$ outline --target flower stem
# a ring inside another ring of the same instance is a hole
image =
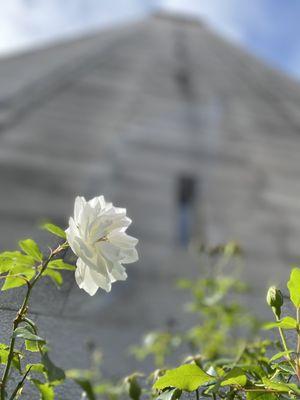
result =
[[[28,305],[30,297],[32,290],[35,285],[39,280],[46,269],[49,263],[53,258],[53,257],[66,248],[67,242],[59,246],[55,250],[51,250],[49,257],[38,267],[40,267],[39,271],[31,282],[26,281],[27,285],[27,289],[25,297],[16,317],[13,322],[13,330],[9,347],[9,351],[7,361],[0,384],[0,400],[5,400],[6,396],[6,390],[5,392],[8,377],[10,372],[11,366],[13,360],[15,344],[16,338],[12,335],[22,321],[23,322],[28,310]],[[14,399],[17,392],[14,392],[10,398],[10,400]],[[25,377],[26,380],[27,373]]]
[[[15,389],[9,399],[10,400],[16,399],[15,398],[16,396],[20,390],[23,386],[28,375],[29,374],[32,367],[33,366],[30,366],[24,375],[22,379],[17,385]]]
[[[284,350],[287,353],[286,357],[291,367],[296,374],[297,374],[297,371],[294,365],[291,357],[290,356],[286,340],[284,333],[281,327],[278,327],[279,332],[281,339]],[[278,316],[276,316],[276,320],[278,321],[280,320]]]
[[[300,353],[300,334],[299,330],[300,316],[300,309],[298,306],[296,310],[297,328],[297,341],[296,358],[296,370],[298,381],[300,381]]]

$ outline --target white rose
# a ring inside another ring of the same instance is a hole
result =
[[[74,212],[74,218],[70,217],[69,226],[66,232],[68,242],[74,253],[78,256],[77,265],[75,276],[78,286],[91,295],[94,295],[99,287],[108,292],[111,290],[111,283],[120,280],[125,280],[127,277],[126,271],[122,264],[132,263],[138,260],[138,255],[135,247],[138,240],[124,233],[132,221],[126,215],[126,209],[114,207],[112,203],[107,203],[103,196],[96,197],[87,202],[84,197],[78,196],[75,201]]]

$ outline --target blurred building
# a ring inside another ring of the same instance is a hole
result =
[[[50,281],[43,281],[37,290],[33,316],[41,327],[41,333],[53,344],[56,337],[59,343],[52,346],[53,360],[67,368],[84,367],[88,365],[86,342],[91,341],[102,347],[106,355],[105,371],[112,376],[127,372],[128,361],[125,357],[127,346],[138,341],[145,330],[177,323],[182,297],[172,288],[175,278],[195,273],[197,259],[186,252],[185,245],[194,234],[213,244],[235,238],[245,247],[247,267],[244,276],[256,287],[251,306],[263,309],[266,284],[279,282],[288,276],[290,262],[298,260],[300,238],[300,88],[297,83],[264,65],[258,60],[211,32],[203,23],[182,18],[158,15],[137,23],[104,31],[91,36],[33,51],[0,61],[0,249],[15,248],[17,240],[31,236],[41,243],[46,243],[46,235],[35,228],[44,217],[64,226],[72,212],[74,197],[79,194],[89,197],[102,194],[121,206],[126,207],[134,222],[130,232],[139,238],[140,263],[128,267],[129,278],[126,283],[115,284],[111,295],[100,292],[92,298],[78,289],[72,273],[66,273],[63,288],[58,292]],[[22,289],[17,297],[14,291],[1,293],[1,338],[6,335],[22,294]],[[77,398],[76,389],[71,388],[63,394],[65,400]]]

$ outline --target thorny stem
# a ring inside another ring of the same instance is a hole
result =
[[[63,243],[64,244],[58,246],[55,250],[51,250],[48,258],[38,266],[39,271],[34,278],[32,282],[26,281],[27,285],[27,289],[25,297],[16,317],[13,322],[13,331],[9,347],[9,351],[8,355],[7,362],[0,384],[0,400],[5,400],[6,394],[5,390],[11,366],[13,360],[15,343],[16,340],[13,334],[21,322],[24,322],[28,309],[28,305],[31,293],[33,288],[39,280],[46,269],[50,261],[59,253],[66,248],[67,242]],[[23,378],[11,396],[9,400],[13,400],[19,389],[19,385],[24,383],[23,379],[25,380],[27,376],[29,371],[28,371]]]

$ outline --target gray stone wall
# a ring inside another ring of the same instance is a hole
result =
[[[296,260],[299,252],[300,228],[299,210],[300,90],[298,84],[270,69],[234,45],[225,42],[202,24],[153,17],[139,23],[100,33],[87,38],[65,43],[0,61],[0,221],[0,245],[2,249],[14,248],[17,240],[31,235],[43,246],[48,239],[35,228],[42,218],[49,218],[63,227],[72,211],[74,197],[79,194],[89,197],[100,194],[127,208],[134,222],[130,232],[139,238],[140,262],[128,268],[129,277],[127,283],[116,283],[111,294],[100,293],[91,298],[76,287],[72,273],[66,274],[63,288],[58,293],[47,280],[39,285],[32,309],[32,315],[51,344],[53,360],[65,368],[88,367],[87,341],[93,341],[103,349],[105,356],[105,374],[112,376],[121,375],[136,367],[135,361],[126,357],[126,347],[137,342],[145,330],[167,325],[171,319],[184,328],[185,318],[177,318],[184,297],[172,288],[176,277],[198,274],[196,257],[178,245],[179,208],[177,199],[178,183],[181,176],[193,176],[197,181],[197,192],[192,217],[192,232],[210,243],[238,239],[246,250],[245,278],[255,287],[249,300],[252,308],[258,313],[264,312],[264,289],[270,283],[281,283],[289,274],[289,263]],[[22,293],[1,293],[1,341],[5,338]],[[78,392],[68,388],[61,397],[65,400],[80,398]]]

